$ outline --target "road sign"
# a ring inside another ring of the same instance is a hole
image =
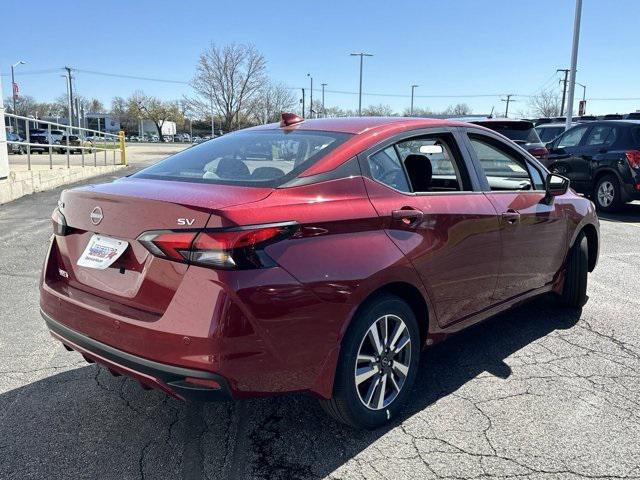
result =
[[[586,100],[582,100],[579,102],[578,115],[581,116],[585,115],[586,111]]]

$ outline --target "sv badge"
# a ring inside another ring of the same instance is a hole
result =
[[[177,220],[177,224],[181,226],[190,226],[194,224],[195,223],[195,219],[182,218],[178,218]]]

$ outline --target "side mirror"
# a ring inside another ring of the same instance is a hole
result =
[[[546,183],[546,192],[545,199],[548,203],[556,196],[564,195],[568,190],[570,182],[568,178],[554,173],[547,174],[545,185]]]

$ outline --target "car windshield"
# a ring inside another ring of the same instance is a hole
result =
[[[303,131],[264,130],[236,132],[205,142],[182,151],[134,175],[134,177],[204,183],[238,184],[248,186],[277,186],[291,179],[351,137],[351,134],[320,131]]]

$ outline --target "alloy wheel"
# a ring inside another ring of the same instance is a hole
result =
[[[599,185],[597,193],[598,201],[602,207],[609,207],[613,203],[615,196],[615,192],[614,185],[609,181],[604,181]]]
[[[408,328],[403,320],[395,315],[389,314],[380,317],[370,326],[360,344],[358,351],[354,373],[356,389],[360,400],[364,406],[372,410],[380,410],[386,408],[397,398],[403,387],[408,374],[411,357],[411,339]]]

